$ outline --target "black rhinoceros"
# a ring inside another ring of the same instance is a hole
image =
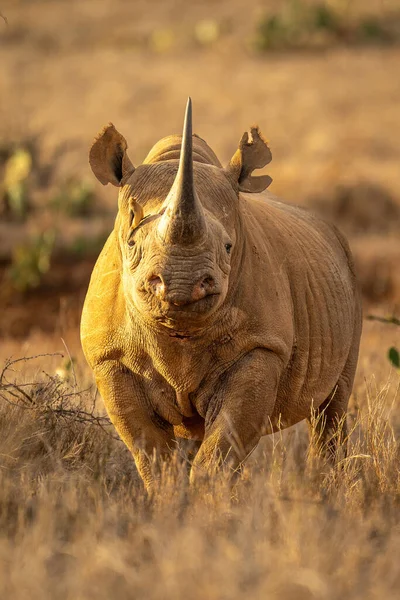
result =
[[[101,131],[90,151],[90,165],[102,184],[111,183],[119,188],[118,213],[113,230],[94,268],[82,315],[81,334],[83,348],[113,424],[132,453],[145,485],[150,488],[154,479],[153,458],[168,454],[179,437],[202,441],[192,465],[191,479],[208,470],[218,461],[229,461],[234,470],[241,464],[265,434],[310,418],[311,413],[324,411],[324,418],[319,420],[321,439],[330,452],[346,437],[345,426],[338,435],[338,422],[344,418],[356,368],[361,328],[360,297],[348,244],[341,233],[333,226],[302,209],[281,202],[265,190],[271,180],[268,176],[252,177],[252,172],[271,161],[271,153],[258,128],[245,133],[229,165],[224,169],[206,142],[192,132],[192,112],[189,98],[182,136],[168,136],[153,147],[143,164],[135,168],[129,160],[125,138],[110,124]]]

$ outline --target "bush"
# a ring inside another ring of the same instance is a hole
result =
[[[14,288],[18,291],[25,292],[30,289],[39,287],[45,274],[50,270],[51,258],[54,246],[55,238],[55,233],[52,229],[44,232],[36,236],[25,244],[16,247],[13,252],[12,257],[12,262],[8,270],[8,275]]]
[[[395,347],[390,347],[387,353],[389,360],[395,368],[400,369],[400,354],[399,350]],[[391,317],[381,317],[373,315],[368,315],[367,319],[377,321],[388,324],[393,324],[400,327],[400,320],[393,316]]]
[[[71,358],[65,359],[61,353],[13,359],[8,359],[0,372],[0,429],[2,433],[1,445],[15,448],[6,457],[3,453],[3,467],[7,464],[10,469],[17,459],[21,464],[28,463],[35,466],[37,474],[52,471],[59,462],[65,470],[86,470],[96,477],[103,468],[105,459],[111,459],[114,453],[125,450],[108,418],[100,414],[97,407],[96,396],[91,389],[83,390],[78,388],[75,377],[74,362]],[[43,371],[27,381],[20,373],[21,366],[31,368],[36,363],[44,358],[50,361],[59,357],[61,364],[53,375]],[[135,472],[134,463],[130,461],[129,473]]]
[[[4,179],[2,193],[3,199],[2,201],[5,213],[17,220],[24,220],[28,211],[29,204],[28,199],[28,178],[31,172],[32,166],[32,157],[30,152],[25,148],[16,148],[6,160],[4,170]]]
[[[397,40],[398,36],[387,24],[372,16],[363,18],[353,22],[348,20],[343,12],[339,11],[326,2],[309,3],[302,0],[290,0],[279,12],[267,13],[261,20],[258,25],[254,42],[255,48],[260,51],[267,51],[273,49],[308,48],[326,46],[335,43],[357,44],[362,43],[385,43]]]
[[[109,235],[109,231],[90,237],[86,236],[77,236],[65,250],[65,253],[75,258],[81,259],[97,257],[104,245]]]
[[[74,217],[85,216],[89,214],[93,204],[94,198],[93,188],[91,184],[72,178],[65,182],[60,188],[59,192],[54,196],[50,204],[55,209],[65,213],[69,216]]]

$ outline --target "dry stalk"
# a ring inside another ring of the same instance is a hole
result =
[[[120,438],[109,430],[111,423],[108,417],[98,414],[95,395],[91,401],[89,408],[85,405],[85,394],[90,391],[90,388],[83,390],[78,389],[75,373],[73,387],[57,375],[51,375],[42,370],[42,377],[37,381],[21,382],[17,378],[11,379],[11,374],[15,373],[15,366],[19,363],[25,363],[44,357],[64,357],[62,353],[40,354],[33,356],[16,359],[8,358],[0,374],[0,398],[9,404],[25,410],[30,410],[42,414],[49,414],[66,423],[81,423],[100,428],[115,440],[120,441]]]

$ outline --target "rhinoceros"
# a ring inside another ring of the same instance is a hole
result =
[[[192,133],[192,106],[189,98],[182,135],[169,136],[156,143],[141,166],[134,167],[127,155],[127,142],[111,123],[97,136],[90,150],[89,162],[96,177],[104,185],[110,183],[119,188],[118,211],[114,227],[94,267],[83,310],[81,326],[82,347],[113,425],[131,452],[146,487],[151,490],[158,474],[154,467],[177,446],[180,438],[197,440],[198,451],[191,464],[190,481],[226,462],[236,472],[264,435],[316,416],[321,442],[327,453],[336,454],[346,441],[345,416],[355,374],[361,330],[361,301],[350,250],[344,236],[333,226],[304,209],[283,203],[266,190],[272,178],[251,174],[271,161],[271,152],[258,127],[253,127],[242,136],[239,147],[226,169],[203,139]]]

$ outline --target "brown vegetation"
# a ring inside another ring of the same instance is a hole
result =
[[[0,384],[1,471],[0,518],[0,595],[15,598],[163,598],[270,598],[283,599],[395,598],[400,584],[400,574],[397,557],[400,550],[399,442],[400,438],[399,379],[380,354],[383,334],[387,345],[394,332],[377,323],[366,323],[359,373],[349,418],[351,432],[349,458],[335,470],[322,463],[314,446],[308,456],[306,428],[298,427],[264,441],[255,453],[232,488],[226,472],[215,476],[196,490],[188,487],[184,454],[178,448],[170,464],[165,464],[162,479],[153,497],[147,498],[137,477],[131,457],[104,421],[97,422],[92,411],[93,391],[77,392],[74,377],[70,385],[53,376],[40,375],[38,366],[62,359],[55,357],[40,357],[34,361],[9,364]],[[25,377],[30,368],[37,372],[31,385]]]

